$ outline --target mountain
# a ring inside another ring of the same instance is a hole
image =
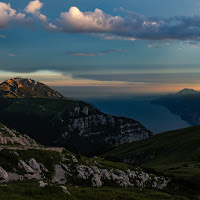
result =
[[[186,88],[176,93],[175,95],[179,95],[183,96],[195,94],[200,94],[200,91],[195,91],[197,90],[191,89]]]
[[[12,98],[23,98],[34,97],[59,98],[63,98],[63,96],[49,87],[39,82],[29,79],[25,79],[18,77],[11,79],[4,82],[0,84],[0,96]]]
[[[109,200],[113,199],[120,200],[125,196],[132,200],[136,196],[140,199],[146,198],[155,199],[181,199],[183,198],[157,191],[170,187],[171,180],[169,178],[161,176],[157,176],[151,173],[147,173],[140,168],[134,167],[126,164],[107,161],[101,158],[88,158],[75,155],[63,148],[48,147],[48,148],[36,143],[30,138],[2,124],[0,124],[0,178],[0,193],[1,199],[21,199],[19,200],[28,199],[32,200],[41,199],[63,199],[76,200],[95,199],[99,200],[103,198]],[[140,194],[140,189],[144,190],[142,194]],[[100,188],[104,186],[101,190]],[[94,188],[99,188],[98,190]]]
[[[94,155],[107,150],[112,145],[117,143],[121,144],[126,142],[145,139],[151,136],[153,134],[138,122],[134,120],[122,117],[116,117],[101,112],[85,102],[67,99],[68,98],[51,98],[56,92],[49,88],[49,87],[31,80],[31,91],[38,91],[38,87],[43,89],[47,88],[53,93],[49,93],[50,97],[46,95],[42,98],[37,96],[30,96],[30,93],[22,93],[17,90],[15,92],[16,97],[7,95],[0,98],[0,121],[17,130],[28,135],[32,138],[44,145],[65,147],[73,152],[90,155]],[[28,79],[20,79],[20,88],[27,88]],[[7,92],[8,88],[4,88],[3,92]],[[4,84],[11,81],[7,81],[2,84]]]
[[[128,143],[119,146],[102,156],[108,159],[120,161],[131,164],[138,165],[144,168],[147,168],[151,171],[158,172],[166,175],[167,176],[173,176],[183,181],[187,181],[191,184],[193,188],[197,187],[199,190],[200,186],[200,151],[199,147],[200,141],[200,126],[196,126],[188,128],[167,132],[155,135],[145,140]]]
[[[161,97],[157,99],[152,100],[151,103],[163,106],[170,110],[171,112],[178,115],[184,120],[188,122],[193,125],[199,125],[200,123],[200,92],[196,91],[192,89],[184,89],[175,94],[166,95]]]

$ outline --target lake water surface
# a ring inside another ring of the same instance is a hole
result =
[[[184,121],[177,115],[172,114],[169,110],[161,106],[151,104],[150,102],[151,101],[146,98],[135,98],[132,97],[128,98],[120,98],[88,99],[83,99],[105,113],[118,116],[122,116],[134,119],[140,122],[147,128],[153,132],[155,133],[159,133],[164,132],[169,130],[173,130],[187,127],[191,126],[190,124]]]

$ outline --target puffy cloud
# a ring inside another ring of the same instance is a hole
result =
[[[28,13],[33,14],[39,21],[45,30],[50,31],[54,31],[56,30],[56,26],[49,22],[47,16],[43,14],[42,15],[40,11],[43,6],[43,3],[38,0],[34,0],[29,3],[25,9],[25,12]]]
[[[56,24],[57,24],[60,31],[67,32],[109,32],[115,30],[121,26],[119,25],[123,25],[123,21],[124,21],[121,17],[117,16],[113,16],[108,14],[106,14],[101,10],[96,8],[94,12],[82,12],[76,7],[71,7],[68,12],[62,12],[59,19],[56,20]]]
[[[5,4],[7,3],[0,2],[0,28],[5,28],[11,20],[15,18],[16,14],[16,10],[12,9],[10,4]]]
[[[137,13],[120,8],[121,13],[125,11],[126,17],[115,16],[108,14],[97,8],[93,11],[84,12],[80,11],[78,7],[71,7],[68,12],[62,12],[59,17],[51,22],[49,18],[40,11],[44,4],[39,0],[35,0],[30,2],[24,10],[26,14],[33,15],[33,19],[39,21],[43,28],[47,31],[51,31],[71,33],[87,33],[94,34],[102,38],[107,40],[116,39],[125,40],[129,40],[133,41],[137,39],[154,41],[169,40],[195,41],[200,42],[200,15],[188,16],[176,16],[167,18],[159,17],[152,17],[141,15]],[[28,19],[24,13],[17,13],[17,11],[11,8],[11,5],[6,3],[0,2],[0,29],[5,28],[11,23],[30,23],[30,19]]]
[[[28,24],[32,21],[28,18],[25,18],[25,14],[19,12],[18,14],[17,11],[11,8],[11,6],[8,2],[8,4],[1,2],[0,3],[0,29],[6,28],[10,23]]]
[[[36,13],[40,11],[40,10],[43,6],[43,3],[38,0],[33,1],[29,2],[29,3],[25,9],[26,13],[36,14]]]

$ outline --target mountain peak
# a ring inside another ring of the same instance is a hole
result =
[[[51,88],[48,86],[44,84],[31,79],[27,79],[19,77],[15,77],[0,84],[0,96],[14,98],[23,98],[32,97],[51,98],[63,98],[63,96],[59,93],[55,91]]]
[[[192,89],[188,88],[184,88],[184,89],[176,93],[176,95],[180,95],[183,96],[192,94],[196,94],[200,93],[199,91]]]

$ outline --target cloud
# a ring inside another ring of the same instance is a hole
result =
[[[84,33],[95,34],[106,40],[116,39],[133,41],[135,40],[166,41],[172,40],[187,41],[193,41],[200,42],[200,15],[186,16],[161,17],[155,16],[147,16],[139,14],[138,13],[120,8],[120,12],[124,12],[126,17],[116,16],[106,13],[102,10],[97,8],[93,11],[82,12],[78,7],[72,7],[67,11],[61,13],[58,18],[51,20],[45,15],[40,12],[44,5],[40,0],[34,0],[29,3],[24,10],[25,13],[18,12],[12,8],[10,4],[0,2],[0,29],[6,28],[10,23],[25,24],[30,23],[30,20],[34,20],[38,21],[46,31],[53,32],[76,33]],[[31,15],[31,19],[26,16],[27,15]]]
[[[35,16],[38,21],[39,19],[39,21],[43,27],[46,31],[54,31],[56,30],[56,26],[49,22],[49,21],[46,15],[42,14],[41,13],[40,11],[44,4],[38,0],[36,0],[29,2],[29,3],[25,9],[25,11],[27,14],[31,14]]]
[[[6,36],[1,34],[0,33],[0,38],[6,38]]]
[[[84,57],[97,56],[101,56],[112,53],[121,52],[123,51],[120,49],[111,49],[113,50],[108,50],[100,52],[68,52],[67,54],[73,57]]]
[[[8,56],[13,57],[17,56],[14,54],[8,54]]]
[[[71,7],[68,12],[62,12],[59,19],[56,20],[56,24],[58,25],[60,31],[65,32],[94,32],[109,32],[118,29],[120,24],[121,25],[123,24],[123,20],[122,18],[118,16],[114,16],[107,14],[106,14],[101,10],[96,8],[94,12],[82,12],[76,7]]]
[[[93,11],[85,12],[80,11],[77,7],[71,7],[68,12],[62,12],[59,18],[54,21],[56,31],[60,32],[73,33],[85,33],[100,34],[102,38],[107,40],[116,39],[129,40],[133,41],[137,39],[146,40],[156,41],[169,40],[179,40],[183,41],[185,40],[200,41],[200,16],[196,15],[192,16],[176,16],[167,18],[159,17],[150,17],[146,16],[130,11],[121,8],[121,12],[122,11],[126,13],[125,19],[120,16],[113,16],[104,12],[98,8]]]
[[[33,1],[29,2],[29,3],[25,9],[25,12],[28,13],[35,14],[40,11],[40,10],[43,6],[43,2],[42,4],[39,0],[37,0]]]
[[[11,7],[10,3],[6,4],[7,3],[0,2],[0,29],[4,29],[5,28],[12,23],[23,24],[27,24],[27,25],[31,23],[31,22],[30,18],[25,18],[25,14],[21,13],[22,12],[17,13],[17,11],[11,8]]]
[[[130,82],[137,83],[135,82],[142,83],[200,83],[199,78],[200,73],[156,73],[134,74],[128,73],[130,74],[101,74],[81,75],[73,75],[73,78],[78,79],[83,79],[99,81],[111,81]]]

